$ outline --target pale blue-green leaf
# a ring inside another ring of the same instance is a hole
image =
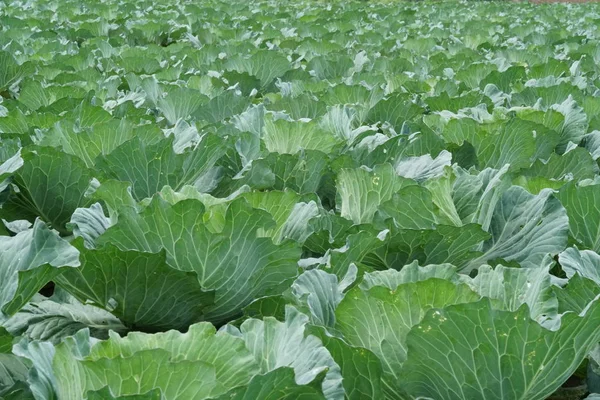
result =
[[[395,170],[397,174],[403,177],[413,179],[419,182],[434,178],[442,175],[444,171],[444,167],[451,166],[452,154],[444,149],[435,159],[428,154],[421,156],[404,158],[395,163]]]
[[[59,274],[62,267],[76,267],[80,266],[79,257],[79,251],[52,231],[40,220],[36,220],[32,228],[12,236],[0,236],[0,306],[5,314],[12,315],[24,306],[31,297],[49,281]]]
[[[103,209],[100,203],[95,203],[87,208],[77,208],[72,215],[70,222],[67,226],[73,230],[74,236],[83,238],[86,248],[95,248],[95,240],[107,230],[112,224],[111,219],[105,216]]]
[[[281,367],[290,367],[294,368],[296,384],[303,385],[312,382],[321,372],[326,371],[322,385],[323,393],[327,399],[344,399],[344,393],[340,368],[318,338],[312,335],[305,335],[305,331],[309,318],[289,305],[286,309],[285,322],[280,322],[271,317],[267,317],[263,320],[249,319],[243,322],[239,329],[239,335],[245,342],[249,350],[253,353],[262,373],[266,373]],[[236,328],[229,326],[228,330],[235,332]]]
[[[547,398],[569,378],[600,338],[600,305],[596,300],[583,317],[571,312],[563,316],[560,329],[556,331],[547,330],[531,319],[529,308],[525,304],[516,311],[496,311],[487,298],[475,303],[453,305],[440,310],[431,310],[418,326],[413,328],[407,337],[408,357],[399,374],[403,387],[410,396],[440,399],[469,399],[473,398],[539,400]]]
[[[457,284],[438,278],[432,278],[427,280],[402,284],[393,290],[379,285],[366,290],[356,286],[348,292],[336,310],[337,328],[343,335],[344,339],[351,345],[368,349],[377,355],[382,362],[384,374],[383,379],[384,392],[388,398],[403,398],[405,394],[404,382],[398,378],[401,368],[407,357],[406,337],[413,326],[421,322],[428,310],[458,303],[475,301],[480,297],[464,284]]]
[[[537,268],[548,254],[555,255],[562,251],[566,247],[568,236],[568,222],[567,213],[558,200],[554,198],[552,189],[544,189],[537,195],[532,195],[522,188],[517,186],[512,186],[504,193],[494,209],[489,230],[491,238],[484,243],[482,250],[484,254],[470,262],[466,272],[476,268],[488,261],[500,258],[509,261],[516,261],[522,266],[528,268]]]

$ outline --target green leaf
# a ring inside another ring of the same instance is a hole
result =
[[[338,191],[341,201],[340,210],[341,216],[351,220],[356,224],[368,223],[372,222],[374,216],[380,205],[392,199],[393,194],[402,188],[409,185],[413,182],[404,178],[397,176],[393,168],[390,164],[383,164],[375,167],[372,171],[366,168],[347,169],[343,169],[338,173],[337,184]]]
[[[476,224],[468,224],[461,227],[438,225],[435,230],[400,230],[393,232],[389,239],[378,248],[372,248],[368,255],[361,261],[378,269],[392,268],[398,269],[415,260],[424,265],[450,263],[455,265],[461,269],[467,268],[470,261],[482,254],[478,249],[483,241],[491,237]]]
[[[58,151],[48,147],[40,147],[22,151],[23,166],[13,174],[13,182],[18,188],[4,204],[1,211],[5,219],[9,220],[27,218],[31,220],[38,216],[62,234],[68,234],[69,232],[66,226],[76,208],[85,205],[86,201],[84,197],[92,179],[92,171],[88,170],[83,162],[78,158]],[[21,218],[13,218],[17,215]]]
[[[290,63],[284,55],[274,51],[259,50],[255,52],[251,56],[246,58],[238,57],[234,57],[227,62],[227,69],[234,70],[241,72],[246,72],[251,75],[256,76],[260,81],[263,87],[267,86],[276,78],[281,76],[291,68]]]
[[[533,194],[539,194],[542,190],[550,188],[551,189],[558,190],[567,182],[563,181],[559,181],[548,179],[541,177],[527,177],[522,175],[512,180],[513,184],[525,188],[529,192]]]
[[[132,124],[127,120],[117,120],[114,119],[94,126],[83,131],[74,124],[69,121],[62,121],[54,125],[41,142],[42,145],[49,145],[62,148],[64,152],[81,158],[86,164],[90,168],[94,167],[96,157],[100,155],[108,155],[114,150],[122,144],[136,136],[148,143],[156,143],[163,137],[161,131],[157,129],[142,128],[134,128]]]
[[[397,193],[393,194],[391,199],[381,205],[380,210],[388,216],[393,218],[396,227],[403,229],[433,229],[436,219],[434,212],[434,206],[431,193],[425,187],[414,185],[400,189]]]
[[[84,248],[82,240],[73,243],[80,252],[81,267],[67,271],[55,279],[58,284],[82,302],[89,302],[111,312],[130,328],[145,331],[158,331],[170,329],[184,330],[190,325],[201,320],[203,315],[203,310],[214,303],[214,291],[203,291],[195,273],[178,270],[167,265],[165,251],[156,254],[133,251],[123,251],[112,245],[107,244],[98,249],[91,250]]]
[[[198,200],[186,200],[170,205],[158,197],[154,197],[149,206],[139,214],[130,209],[119,215],[119,222],[107,230],[97,241],[98,246],[111,242],[124,251],[132,250],[150,252],[158,252],[164,248],[167,253],[167,264],[182,271],[195,271],[203,291],[215,291],[215,305],[205,309],[205,319],[218,324],[241,315],[241,309],[255,299],[264,295],[281,292],[288,281],[296,276],[300,250],[291,241],[277,246],[268,238],[257,237],[257,231],[271,229],[274,223],[270,215],[263,211],[250,208],[244,199],[233,200],[228,206],[222,231],[214,232],[203,222],[204,206]]]
[[[73,111],[68,114],[69,119],[73,120],[76,128],[78,129],[89,128],[109,122],[113,120],[111,114],[103,108],[94,104],[90,94],[88,94],[83,101],[78,104]]]
[[[0,396],[4,399],[32,399],[33,397],[26,383],[30,365],[29,361],[11,353],[14,337],[5,329],[0,326]]]
[[[0,179],[3,179],[0,182],[0,192],[5,190],[9,186],[10,182],[10,177],[12,174],[23,166],[24,162],[23,158],[21,156],[21,151],[19,148],[16,153],[12,156],[7,158],[0,166]]]
[[[377,356],[370,351],[363,348],[350,346],[340,338],[329,336],[324,329],[314,327],[310,329],[311,334],[318,336],[332,356],[336,363],[340,366],[346,398],[350,400],[371,399],[375,399],[382,398],[383,394],[381,381],[382,369],[381,363]]]
[[[360,288],[364,290],[370,289],[376,286],[381,286],[389,289],[395,291],[399,285],[406,283],[411,283],[423,281],[432,278],[436,278],[443,279],[448,281],[457,282],[458,280],[457,268],[450,264],[432,264],[420,267],[417,261],[413,262],[405,266],[400,270],[389,269],[381,271],[376,271],[369,273],[365,273],[363,280],[360,284]]]
[[[516,399],[543,399],[548,397],[568,379],[600,338],[600,308],[598,302],[594,302],[583,317],[572,313],[563,315],[559,331],[547,330],[534,321],[530,320],[528,307],[524,305],[516,311],[496,311],[487,298],[475,303],[451,305],[444,309],[430,310],[420,324],[412,329],[407,338],[408,357],[400,373],[403,389],[412,397],[420,396],[439,399],[470,398],[503,399],[508,397]]]
[[[430,110],[435,111],[445,111],[445,110],[457,113],[460,109],[474,107],[487,101],[489,104],[489,100],[484,97],[482,93],[470,92],[465,95],[456,97],[450,97],[447,92],[443,91],[439,96],[434,97],[430,97],[425,101]]]
[[[353,289],[348,292],[336,310],[337,328],[343,334],[346,341],[351,345],[368,349],[377,355],[382,362],[384,374],[383,379],[384,391],[387,397],[400,398],[405,392],[404,383],[399,378],[399,372],[407,357],[406,337],[413,326],[422,320],[428,310],[458,303],[475,301],[480,297],[463,284],[458,285],[438,278],[432,278],[427,280],[413,283],[407,283],[400,285],[394,290],[378,286],[365,290],[359,287]]]
[[[353,62],[351,58],[345,55],[333,55],[330,59],[323,56],[318,56],[311,59],[307,66],[307,71],[312,71],[317,78],[321,80],[326,79],[333,79],[347,76],[349,69],[353,66]]]
[[[554,285],[553,289],[559,302],[559,312],[563,313],[568,312],[580,313],[587,309],[591,299],[597,298],[600,293],[600,286],[594,281],[577,274],[569,279],[566,290],[561,289]]]
[[[215,333],[214,327],[206,322],[191,326],[187,333],[183,334],[176,331],[171,331],[152,335],[139,333],[132,333],[124,338],[112,333],[110,340],[101,342],[92,348],[89,354],[83,361],[84,368],[105,360],[111,361],[126,360],[141,354],[155,355],[162,360],[156,362],[159,366],[171,364],[178,369],[187,366],[194,368],[198,364],[211,367],[213,373],[204,379],[199,379],[197,383],[206,386],[211,396],[220,394],[232,388],[246,383],[258,372],[256,363],[244,345],[243,341],[228,334]],[[184,373],[180,376],[174,374],[173,378],[181,382],[188,382]],[[175,398],[167,393],[163,385],[158,384],[153,387],[160,387],[167,398]],[[133,372],[145,370],[133,368]],[[98,371],[104,370],[98,367]]]
[[[462,225],[462,221],[458,213],[452,197],[452,187],[456,178],[449,167],[447,168],[441,176],[429,180],[425,183],[425,187],[429,190],[433,202],[437,208],[437,213],[436,214],[440,224],[460,226]]]
[[[254,160],[249,170],[244,178],[240,181],[249,185],[253,188],[259,190],[268,189],[279,190],[290,189],[301,194],[317,192],[322,182],[327,171],[328,162],[328,158],[326,154],[319,151],[311,150],[306,150],[293,155],[289,154],[269,153],[265,158]]]
[[[125,338],[112,333],[109,340],[99,342],[91,340],[87,331],[83,330],[65,340],[55,348],[49,342],[21,342],[15,347],[16,353],[31,360],[35,371],[29,378],[31,386],[44,398],[84,398],[87,391],[97,391],[107,386],[114,396],[144,394],[153,389],[159,389],[166,399],[187,398],[208,398],[220,395],[235,387],[246,384],[258,373],[258,366],[240,338],[222,333],[215,334],[215,329],[209,322],[192,325],[186,334],[175,331],[156,334],[131,333]]]
[[[512,186],[502,196],[500,200],[496,205],[491,221],[489,231],[491,237],[483,246],[484,254],[471,262],[466,271],[476,268],[488,261],[500,258],[509,261],[514,260],[524,267],[529,268],[534,268],[540,265],[544,257],[548,254],[555,255],[565,249],[567,243],[568,219],[565,211],[558,200],[552,196],[553,190],[545,189],[535,196],[527,192],[522,187]]]
[[[327,399],[344,399],[344,393],[340,369],[333,359],[331,355],[318,338],[312,335],[305,335],[306,326],[309,318],[297,311],[294,307],[288,306],[286,310],[285,322],[280,322],[271,317],[265,317],[264,320],[248,319],[238,329],[230,325],[224,326],[224,330],[243,339],[260,367],[260,372],[264,374],[282,367],[290,367],[294,368],[296,384],[305,385],[315,380],[325,370],[325,377],[321,385],[323,393]]]
[[[116,396],[143,394],[159,386],[167,399],[184,398],[206,398],[214,393],[215,375],[215,368],[207,363],[201,361],[187,362],[172,362],[170,353],[157,349],[149,351],[140,351],[128,357],[122,357],[110,359],[105,358],[91,361],[82,361],[78,363],[86,373],[85,392],[100,389],[107,385]]]
[[[600,255],[593,251],[587,250],[579,250],[576,248],[571,247],[559,254],[559,262],[563,270],[569,279],[578,274],[585,278],[592,280],[600,285]]]
[[[283,112],[289,115],[292,119],[297,120],[303,118],[315,119],[326,113],[326,107],[324,103],[314,99],[314,97],[307,94],[296,97],[284,97],[270,105],[269,106],[269,110]]]
[[[1,391],[0,390],[0,395],[3,399],[10,400],[34,400],[35,398],[31,390],[27,384],[23,381],[17,381],[15,384]]]
[[[507,174],[508,170],[508,166],[504,166],[501,170],[496,170],[487,168],[476,174],[470,173],[459,167],[455,169],[456,179],[453,185],[452,194],[452,198],[455,204],[457,213],[465,223],[479,223],[485,231],[489,230],[494,211],[503,194],[510,186],[510,176]]]
[[[356,279],[357,270],[355,266],[351,266],[343,280],[338,282],[337,276],[318,269],[309,270],[300,275],[292,285],[292,291],[298,303],[306,306],[310,312],[311,323],[315,325],[331,328],[335,327],[335,310],[342,299],[344,290]]]
[[[584,136],[587,132],[588,124],[588,120],[583,108],[578,105],[570,94],[567,99],[560,104],[553,105],[552,108],[560,113],[564,116],[564,121],[560,128],[560,140],[557,150],[561,152],[564,152],[569,142],[579,144]]]
[[[99,390],[95,391],[88,391],[86,400],[107,400],[105,399],[116,400],[163,400],[165,399],[160,389],[153,389],[146,393],[137,395],[125,395],[121,396],[113,394],[109,386],[105,386],[105,387]]]
[[[187,88],[176,87],[168,90],[166,96],[158,100],[157,107],[169,122],[171,124],[175,124],[178,120],[183,119],[188,117],[198,110],[201,105],[207,103],[209,99],[198,91]]]
[[[600,200],[600,186],[596,185],[582,186],[578,186],[573,182],[562,187],[557,196],[561,203],[566,208],[569,221],[570,234],[576,240],[584,246],[582,247],[600,252],[600,210],[597,205]]]
[[[261,86],[260,80],[254,76],[251,75],[245,72],[240,73],[236,71],[225,71],[222,76],[225,81],[231,86],[237,85],[237,89],[241,90],[242,94],[245,96],[250,96],[253,90],[259,90]]]
[[[22,83],[18,99],[23,104],[30,110],[35,111],[42,107],[46,107],[50,105],[61,98],[66,97],[66,92],[59,87],[53,86],[45,86],[40,82],[36,80],[27,80]]]
[[[593,178],[597,169],[595,162],[590,154],[586,149],[579,147],[560,155],[553,152],[545,163],[538,159],[529,169],[523,171],[523,175],[535,177],[543,177],[548,179],[561,180],[567,178],[571,178],[576,181]]]
[[[14,337],[4,328],[6,327],[0,327],[0,354],[9,353],[11,353]]]
[[[17,82],[20,78],[29,72],[29,65],[19,65],[10,53],[5,51],[0,51],[0,92],[1,92],[7,89],[13,84]]]
[[[5,133],[17,134],[21,135],[29,133],[30,124],[35,124],[34,120],[34,115],[25,116],[20,109],[13,110],[7,115],[0,118],[0,132]]]
[[[387,122],[391,124],[397,132],[400,132],[404,122],[411,120],[423,112],[423,109],[409,100],[407,95],[399,93],[393,95],[387,99],[381,100],[369,111],[366,122],[371,124]]]
[[[403,177],[413,179],[420,183],[428,179],[437,177],[442,175],[446,166],[450,166],[452,157],[451,153],[445,150],[442,150],[437,157],[433,158],[428,153],[422,156],[402,158],[399,161],[395,163],[395,169],[397,174]]]
[[[154,144],[147,144],[137,137],[124,143],[107,156],[100,156],[96,166],[110,178],[131,183],[135,200],[140,200],[152,196],[167,185],[177,190],[186,185],[193,185],[226,153],[227,143],[217,136],[208,134],[203,137],[199,144],[192,149],[181,154],[176,154],[173,149],[172,139],[166,139]]]
[[[287,367],[280,367],[269,372],[263,375],[258,375],[253,378],[248,385],[233,389],[229,392],[215,399],[218,400],[253,400],[257,399],[266,400],[324,400],[325,398],[320,389],[313,384],[304,385],[300,385],[295,382],[294,373],[294,369]]]
[[[73,231],[74,236],[83,238],[86,248],[95,248],[95,240],[111,226],[112,224],[111,220],[105,216],[104,211],[100,203],[94,203],[88,208],[77,208],[74,212],[68,225]]]
[[[515,171],[520,169],[530,167],[537,157],[547,157],[552,150],[551,149],[543,154],[537,154],[537,142],[548,142],[549,130],[542,125],[516,118],[511,120],[502,126],[498,133],[493,132],[474,142],[473,144],[477,152],[477,157],[482,168],[490,168],[499,169],[509,163],[510,169]]]
[[[130,182],[132,186],[132,191],[135,199],[140,200],[153,195],[161,190],[164,185],[175,187],[179,178],[178,173],[181,168],[181,159],[173,152],[171,139],[166,139],[156,144],[148,145],[138,138],[133,138],[120,146],[107,156],[100,156],[96,166],[112,179]]]
[[[264,144],[268,151],[283,154],[295,154],[303,150],[319,150],[327,153],[336,145],[337,141],[333,135],[325,131],[315,122],[288,121],[283,119],[273,120],[275,119],[266,116],[263,137]]]
[[[472,143],[476,140],[478,133],[482,128],[476,121],[470,118],[460,118],[456,119],[450,119],[441,131],[442,138],[448,143],[453,143],[462,146],[465,141]]]
[[[54,347],[51,342],[30,341],[24,339],[13,345],[13,353],[18,356],[27,360],[28,364],[31,365],[30,371],[27,378],[27,382],[35,398],[48,399],[56,398],[55,394],[57,386],[52,366],[52,362],[55,352]],[[75,337],[88,334],[85,330],[81,330]],[[86,339],[89,341],[89,334]],[[72,382],[77,384],[77,380]],[[70,340],[70,337],[65,340]]]
[[[3,324],[14,336],[23,336],[31,340],[47,341],[57,344],[66,337],[71,336],[82,329],[89,328],[90,334],[94,337],[103,339],[108,337],[108,331],[123,332],[127,329],[118,319],[111,314],[94,306],[80,303],[75,299],[67,294],[57,295],[57,288],[54,295],[48,299],[42,296],[36,296],[24,307]]]
[[[273,295],[259,298],[254,301],[244,308],[244,316],[260,319],[268,316],[273,317],[279,320],[285,320],[285,308],[288,300],[282,295]]]
[[[312,232],[308,221],[319,214],[319,209],[314,199],[306,202],[301,201],[302,197],[293,192],[289,191],[283,192],[272,191],[270,192],[256,192],[246,193],[241,196],[254,208],[266,210],[274,218],[276,225],[275,229],[259,234],[262,236],[271,237],[274,243],[279,244],[286,239],[294,240],[302,244]]]
[[[346,236],[342,247],[333,249],[329,251],[329,258],[326,265],[339,279],[343,279],[349,271],[360,263],[364,262],[366,257],[376,250],[384,245],[384,241],[387,234],[385,231],[378,234],[372,231],[363,230]]]
[[[79,267],[79,252],[66,241],[60,238],[56,233],[52,231],[40,220],[36,220],[32,228],[21,232],[13,236],[0,236],[0,269],[1,273],[0,282],[0,304],[3,314],[11,315],[15,313],[25,305],[33,295],[47,283],[61,273],[60,267]]]
[[[530,311],[530,317],[541,323],[547,319],[555,317],[558,312],[558,302],[552,290],[551,277],[547,267],[529,268],[508,268],[500,265],[493,269],[487,265],[479,268],[477,276],[468,283],[472,290],[483,296],[498,301],[491,303],[498,309],[509,311],[517,311],[523,304],[527,304]]]
[[[209,123],[215,123],[239,114],[246,110],[250,104],[249,98],[235,94],[234,91],[229,90],[211,99],[204,105],[199,108],[193,115],[194,118],[205,121]]]

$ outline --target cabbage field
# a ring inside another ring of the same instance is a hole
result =
[[[600,315],[600,5],[475,2],[427,2],[159,0],[8,0],[0,3],[0,396],[9,400],[198,399],[243,400],[384,399],[483,400],[600,399]]]

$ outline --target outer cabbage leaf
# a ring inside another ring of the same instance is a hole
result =
[[[29,399],[33,398],[31,392],[26,383],[30,365],[27,359],[17,356],[11,353],[14,337],[0,326],[0,396],[4,399]]]
[[[532,122],[518,119],[512,119],[503,126],[498,133],[487,133],[483,138],[476,140],[473,144],[477,151],[477,157],[482,168],[488,168],[501,169],[504,165],[509,164],[511,169],[515,171],[524,168],[530,167],[537,157],[542,157],[546,158],[553,149],[544,150],[542,154],[538,154],[537,144],[547,141],[547,135],[552,133],[542,125],[539,125]]]
[[[266,400],[324,400],[325,398],[319,386],[313,382],[307,385],[300,385],[296,383],[294,376],[294,369],[287,367],[280,367],[269,372],[263,375],[258,375],[253,378],[248,385],[233,389],[227,393],[215,399],[220,400],[253,400],[257,399]]]
[[[327,172],[328,158],[326,154],[315,150],[307,150],[293,155],[289,154],[269,153],[265,158],[254,160],[249,170],[241,181],[258,190],[269,189],[279,190],[290,189],[301,194],[318,192],[317,191]]]
[[[476,292],[482,296],[493,299],[492,305],[496,308],[509,311],[517,311],[523,304],[527,304],[530,311],[530,317],[540,323],[556,317],[559,311],[558,306],[558,300],[552,289],[551,277],[548,266],[540,266],[536,268],[508,268],[500,265],[493,269],[489,266],[485,265],[478,269],[478,275],[472,279],[464,277],[463,280]]]
[[[495,208],[502,195],[510,187],[510,178],[507,174],[509,165],[505,165],[502,169],[496,170],[487,168],[475,175],[468,172],[461,168],[455,168],[456,177],[452,189],[452,198],[455,204],[456,211],[464,223],[477,223],[481,225],[483,229],[488,231]]]
[[[62,234],[66,234],[69,232],[66,226],[76,208],[80,206],[84,206],[87,201],[84,196],[93,177],[92,173],[79,158],[48,147],[37,147],[22,151],[23,165],[13,174],[13,182],[16,188],[8,199],[2,206],[2,214],[4,218],[10,220],[27,218],[33,220],[36,216],[41,218]]]
[[[566,208],[569,221],[570,232],[574,239],[581,243],[585,248],[600,252],[600,208],[597,206],[600,202],[600,185],[579,186],[572,182],[562,187],[557,196],[561,203]]]
[[[21,232],[13,236],[0,236],[0,306],[3,313],[11,316],[27,303],[31,297],[49,281],[61,273],[60,267],[76,267],[80,266],[78,250],[62,239],[56,233],[52,231],[40,220],[36,220],[32,228]]]
[[[13,84],[23,77],[25,74],[29,73],[31,69],[29,65],[19,65],[10,53],[5,51],[0,51],[0,71],[2,71],[0,74],[0,92],[1,92],[7,89]]]
[[[307,307],[310,313],[310,317],[312,324],[332,329],[335,325],[335,309],[341,301],[343,297],[343,293],[347,287],[353,283],[356,278],[357,270],[356,265],[351,265],[343,279],[339,281],[336,275],[328,273],[319,269],[315,269],[306,271],[296,279],[292,286],[292,292],[296,299],[297,303]]]
[[[173,139],[166,139],[154,144],[147,144],[137,137],[124,143],[106,156],[100,156],[96,166],[111,178],[132,183],[132,191],[135,199],[140,200],[152,196],[161,190],[166,184],[177,190],[186,185],[194,185],[202,175],[208,172],[225,153],[227,146],[227,142],[217,136],[209,134],[202,138],[198,145],[182,154],[176,154],[173,148]]]
[[[428,154],[420,156],[403,158],[397,161],[394,166],[397,174],[403,177],[413,179],[419,182],[424,181],[428,179],[437,177],[442,175],[445,167],[451,165],[452,154],[446,150],[442,150],[437,157],[433,158]]]
[[[165,251],[156,254],[133,251],[123,251],[109,244],[94,250],[85,249],[81,240],[74,243],[80,252],[81,267],[67,271],[56,278],[56,282],[63,288],[84,303],[88,301],[112,313],[132,329],[147,331],[157,331],[171,329],[185,329],[190,325],[201,320],[203,315],[203,310],[214,303],[214,291],[203,291],[195,272],[177,270],[167,265]]]
[[[557,199],[552,196],[553,192],[551,189],[544,189],[537,195],[530,194],[522,188],[517,186],[513,186],[504,193],[495,207],[490,223],[489,232],[492,236],[483,246],[483,255],[471,261],[465,271],[466,272],[478,267],[487,261],[500,258],[509,261],[517,261],[521,266],[529,268],[539,266],[547,254],[556,255],[565,248],[567,243],[568,221],[566,212]]]
[[[420,324],[414,327],[407,337],[408,357],[399,375],[405,390],[413,397],[421,396],[439,399],[472,398],[501,399],[545,399],[569,378],[600,338],[600,305],[596,300],[582,317],[572,312],[563,316],[560,329],[551,332],[530,319],[530,311],[525,304],[516,311],[502,311],[494,309],[487,298],[475,303],[453,305],[440,310],[430,310]]]
[[[460,227],[443,225],[438,225],[436,229],[416,230],[406,229],[394,230],[385,241],[378,246],[367,248],[368,252],[361,261],[379,270],[388,268],[399,269],[415,260],[424,265],[433,264],[452,263],[461,269],[467,268],[469,263],[482,253],[478,250],[484,240],[491,236],[476,224],[468,224]]]
[[[380,205],[392,199],[393,194],[402,188],[415,183],[413,181],[397,176],[392,166],[388,164],[382,164],[370,170],[364,168],[350,169],[343,169],[339,172],[337,180],[337,187],[339,196],[341,200],[341,205],[340,210],[341,216],[352,220],[355,224],[370,223]]]
[[[83,330],[54,347],[49,342],[20,342],[15,348],[16,353],[32,361],[34,373],[29,375],[30,384],[40,398],[85,398],[88,391],[99,391],[107,386],[113,397],[144,394],[157,388],[166,399],[189,398],[203,399],[218,396],[235,387],[248,383],[252,377],[258,373],[258,366],[242,340],[227,334],[215,333],[215,328],[207,323],[192,325],[186,334],[173,331],[157,334],[131,333],[124,338],[112,332],[109,340],[99,342],[90,338],[87,331]]]
[[[316,201],[316,196],[311,200],[306,196],[302,197],[293,192],[289,191],[283,192],[271,191],[269,192],[255,192],[243,194],[242,197],[246,199],[253,208],[265,210],[271,214],[276,222],[276,226],[274,230],[265,232],[264,235],[273,238],[274,243],[278,244],[287,239],[294,240],[302,244],[312,232],[308,221],[319,214],[319,208]]]
[[[302,150],[319,150],[328,153],[338,142],[332,134],[324,130],[315,122],[288,121],[283,119],[274,120],[273,118],[266,118],[264,127],[263,142],[268,151],[283,154],[295,154]]]
[[[68,120],[63,120],[55,124],[42,141],[41,144],[56,147],[60,147],[66,153],[77,156],[84,161],[89,168],[93,168],[95,164],[95,160],[97,156],[110,154],[114,149],[134,137],[138,137],[148,144],[158,142],[163,136],[161,131],[156,127],[153,129],[149,127],[135,128],[129,120],[125,119],[120,120],[116,119],[99,124],[87,129],[83,130],[76,125],[76,123]]]
[[[250,103],[250,99],[246,97],[238,95],[233,91],[229,90],[224,92],[213,98],[196,111],[193,116],[197,119],[203,120],[210,123],[215,123],[241,113],[246,110]]]
[[[437,221],[434,211],[434,206],[431,193],[426,188],[416,185],[412,185],[401,189],[396,193],[392,195],[391,199],[381,205],[380,210],[385,214],[393,218],[395,226],[402,229],[432,229]]]
[[[293,367],[295,374],[296,384],[305,385],[315,380],[320,373],[326,372],[321,386],[326,399],[344,399],[344,393],[340,368],[318,338],[312,335],[305,334],[308,317],[289,305],[286,309],[285,322],[280,322],[271,317],[267,317],[263,320],[249,319],[243,322],[239,329],[227,324],[223,329],[233,335],[243,338],[248,348],[253,354],[260,368],[261,373],[266,373],[282,367]]]
[[[146,209],[139,214],[132,210],[127,210],[119,216],[119,221],[98,238],[97,245],[112,243],[122,250],[157,252],[165,248],[169,265],[182,271],[195,271],[203,291],[215,291],[215,305],[205,309],[205,318],[218,324],[241,315],[241,309],[254,299],[272,293],[281,293],[287,282],[297,276],[297,261],[301,253],[294,243],[287,242],[276,246],[270,238],[257,237],[257,230],[269,230],[274,224],[270,215],[263,211],[250,208],[244,199],[236,199],[227,206],[223,230],[215,233],[203,222],[204,206],[200,201],[189,199],[170,205],[159,197],[155,197]]]
[[[108,331],[125,332],[126,328],[115,316],[106,311],[88,304],[82,304],[67,293],[55,288],[54,294],[49,298],[37,294],[27,305],[9,319],[3,323],[4,327],[15,336],[22,336],[32,340],[48,341],[57,344],[66,337],[71,336],[82,329],[89,328],[90,334],[94,337],[102,339],[108,338]]]
[[[590,279],[600,285],[600,255],[593,251],[589,250],[579,250],[576,248],[571,247],[559,254],[559,262],[563,270],[569,279],[578,274],[585,278]]]
[[[395,398],[402,397],[404,393],[403,382],[399,380],[399,372],[407,356],[406,337],[412,327],[419,323],[430,308],[441,308],[452,304],[475,301],[480,297],[465,284],[458,285],[438,278],[433,278],[428,280],[400,285],[394,290],[378,286],[365,290],[357,287],[348,292],[336,310],[337,328],[344,336],[345,340],[352,345],[369,349],[379,357],[383,366],[383,386],[386,396]]]
[[[330,336],[323,328],[311,327],[310,333],[320,338],[324,345],[330,353],[335,361],[340,367],[343,380],[342,382],[345,392],[345,398],[352,400],[358,400],[366,398],[375,399],[382,398],[383,394],[381,378],[382,374],[382,369],[381,362],[375,354],[364,348],[351,346],[342,339],[334,336]]]
[[[162,393],[160,389],[153,389],[146,393],[137,395],[122,395],[124,396],[115,395],[108,386],[106,386],[100,390],[94,391],[88,391],[87,396],[87,400],[166,400]]]

